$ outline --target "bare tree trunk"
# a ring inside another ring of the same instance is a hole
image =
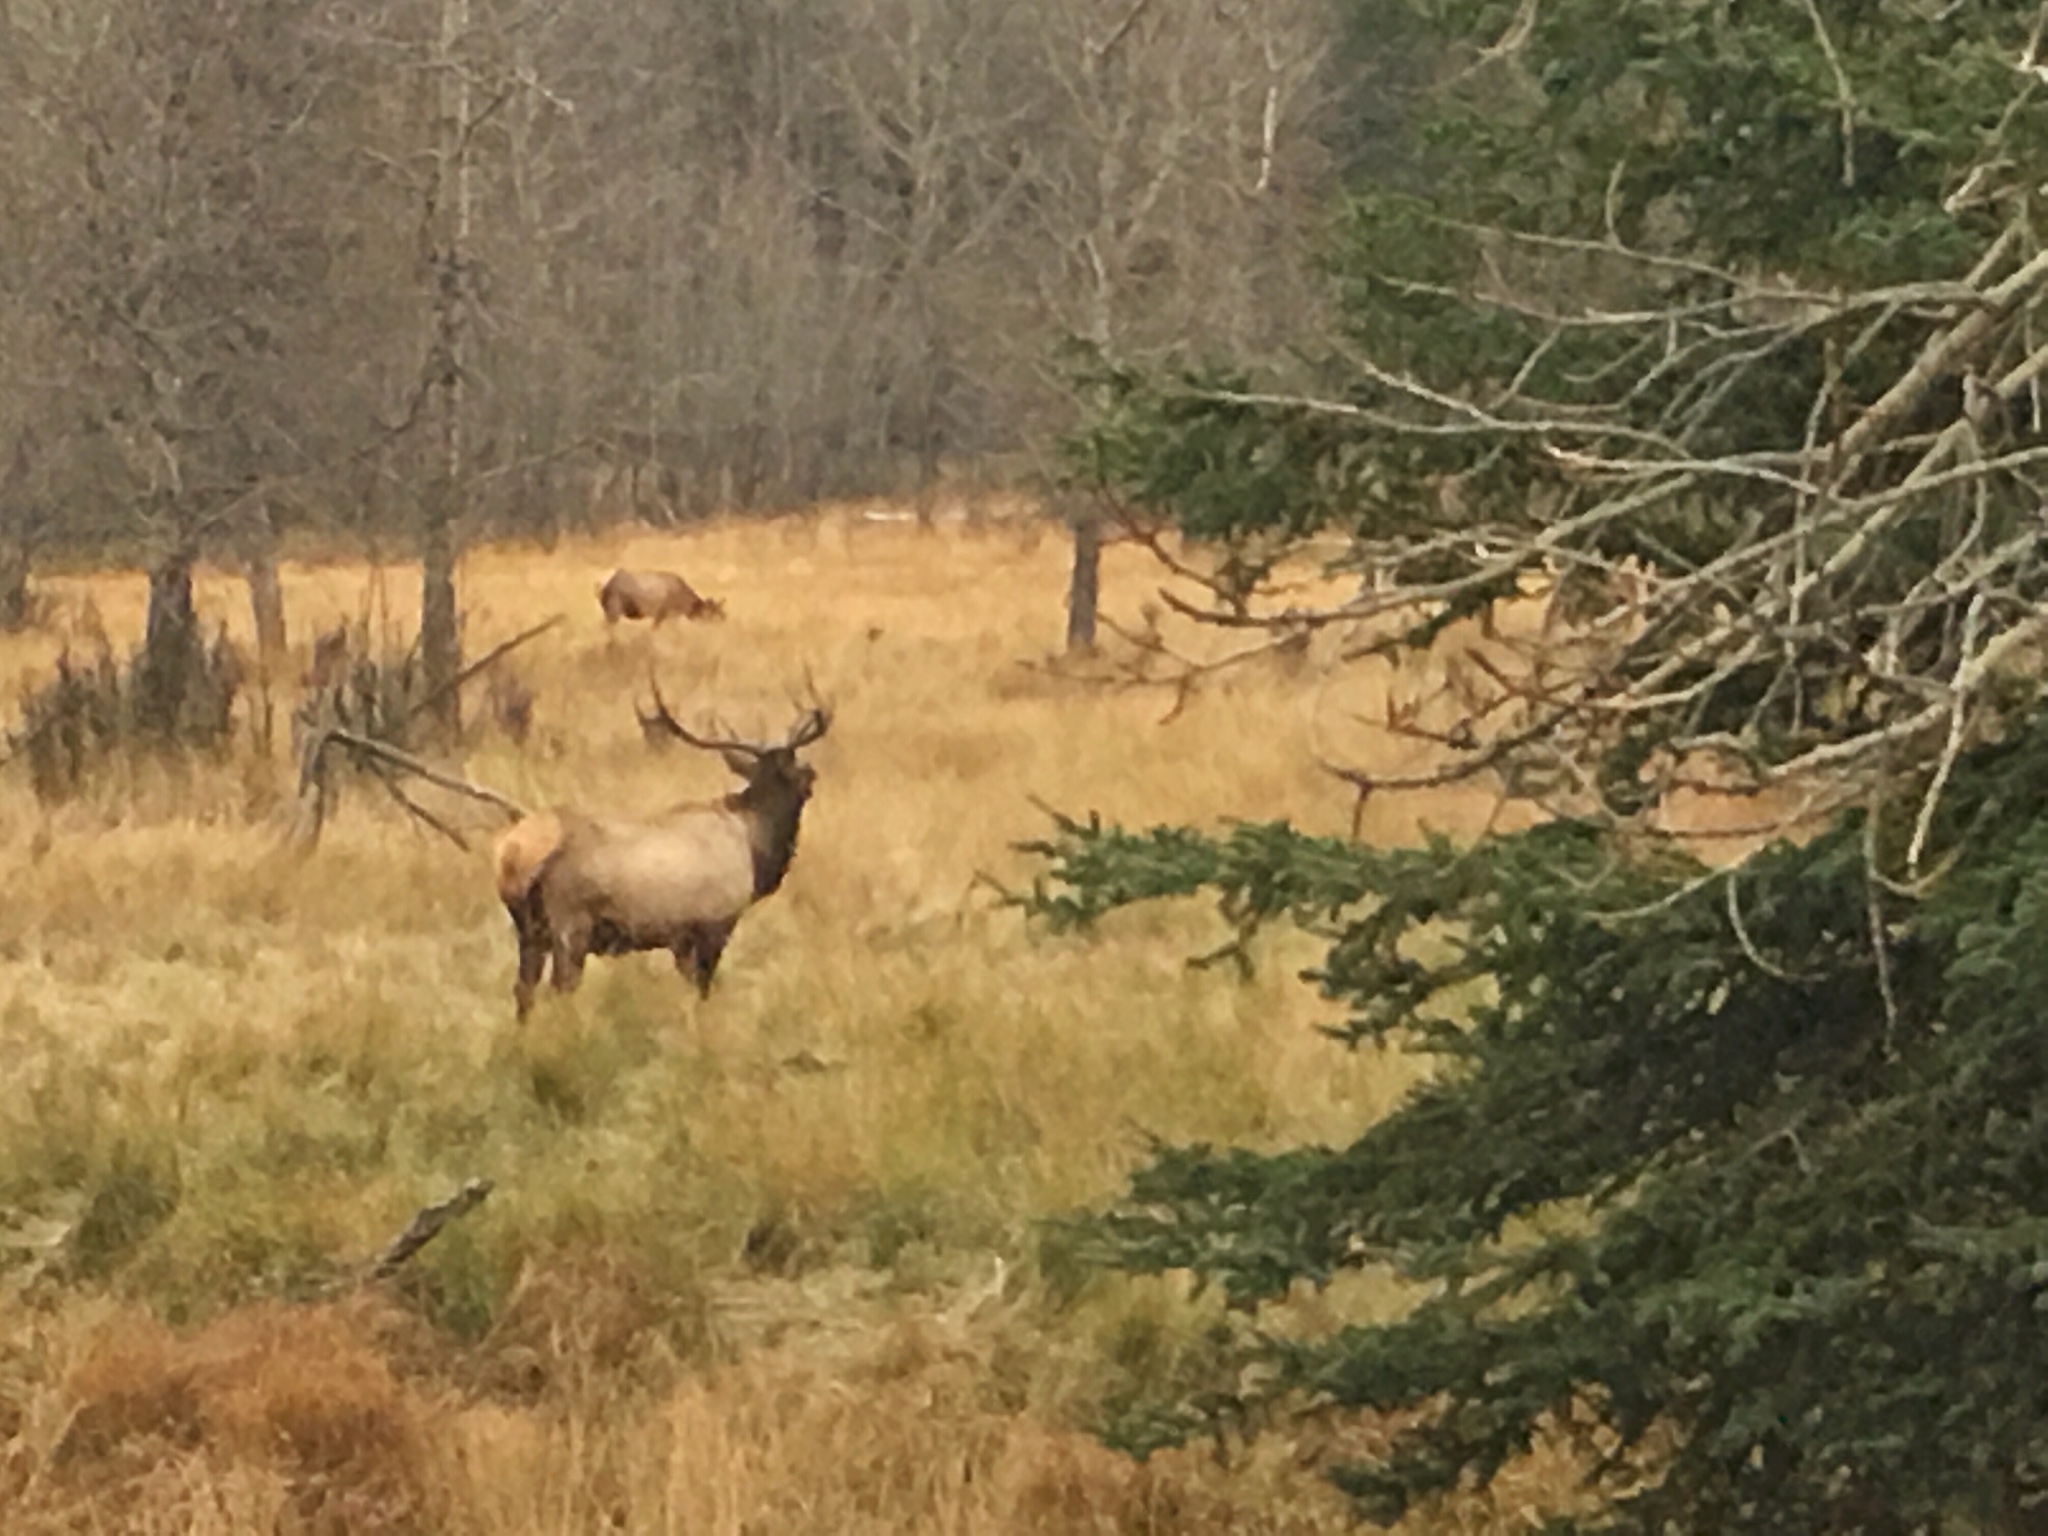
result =
[[[281,664],[288,646],[286,620],[277,562],[277,539],[275,527],[267,506],[257,506],[244,534],[243,558],[260,661],[267,674]]]
[[[18,631],[27,625],[30,611],[29,579],[31,550],[25,527],[19,530],[11,526],[12,518],[0,518],[0,632]]]
[[[469,30],[469,0],[443,0],[439,49],[441,92],[436,208],[447,222],[438,235],[435,264],[436,359],[440,430],[439,461],[422,506],[422,590],[420,648],[424,696],[432,700],[428,727],[447,745],[460,735],[460,699],[456,681],[462,665],[456,596],[457,526],[461,517],[465,467],[462,419],[471,185],[469,170],[469,75],[454,55]]]
[[[460,732],[460,703],[455,681],[461,670],[460,638],[455,589],[456,548],[455,527],[460,486],[445,467],[429,485],[423,508],[422,553],[422,594],[420,644],[422,697],[434,701],[427,713],[430,731],[445,745],[454,743]]]
[[[11,467],[0,476],[0,632],[16,631],[27,626],[30,610],[28,583],[38,516],[28,504],[30,467],[28,434],[24,433],[17,441]]]
[[[170,548],[149,572],[149,591],[143,653],[137,677],[134,706],[136,723],[143,733],[169,741],[177,737],[185,699],[199,658],[200,644],[193,594],[193,569],[197,551],[182,539]]]
[[[552,462],[543,461],[528,480],[526,492],[529,503],[520,516],[521,533],[537,541],[545,552],[553,553],[563,535],[563,521],[558,502],[560,489]]]
[[[273,689],[285,675],[288,640],[284,606],[277,564],[277,542],[275,526],[267,506],[257,504],[243,533],[243,561],[258,649],[257,702],[253,723],[257,749],[267,757],[273,743]]]
[[[1066,649],[1069,654],[1087,652],[1095,646],[1099,596],[1102,525],[1100,514],[1091,508],[1070,516],[1073,539],[1073,559],[1067,603]]]

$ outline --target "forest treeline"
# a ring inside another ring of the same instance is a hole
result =
[[[109,546],[172,569],[197,554],[248,555],[294,524],[436,549],[488,531],[546,534],[585,518],[783,507],[833,495],[914,494],[950,477],[1028,479],[1076,411],[1074,348],[1145,362],[1175,353],[1278,360],[1318,334],[1325,306],[1312,258],[1343,162],[1361,155],[1359,100],[1395,72],[1327,0],[1016,0],[680,0],[620,7],[591,0],[363,0],[307,6],[276,0],[101,0],[58,6],[6,1],[0,17],[0,547],[0,621],[23,616],[22,579],[38,548]]]

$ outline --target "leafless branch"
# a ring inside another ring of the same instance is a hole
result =
[[[439,1203],[422,1208],[375,1262],[370,1273],[373,1280],[389,1279],[451,1223],[478,1207],[494,1190],[494,1182],[485,1178],[473,1178],[466,1181],[454,1195]]]
[[[1378,727],[1437,749],[1444,760],[1398,777],[1325,763],[1361,796],[1495,775],[1512,791],[1598,802],[1596,763],[1622,736],[1647,732],[1677,755],[1645,779],[1657,796],[1688,785],[1689,754],[1740,766],[1744,789],[1818,785],[1795,819],[1849,802],[1888,778],[1911,774],[1919,808],[1903,871],[1908,888],[1940,859],[1931,845],[1939,804],[1991,690],[2048,636],[2048,445],[2010,432],[2048,368],[2031,314],[2048,293],[2048,262],[2015,223],[1989,233],[1964,278],[1839,293],[1776,289],[1751,276],[1607,242],[1458,228],[1543,255],[1599,255],[1639,268],[1651,293],[1684,279],[1670,308],[1525,303],[1497,270],[1482,300],[1528,321],[1525,350],[1494,386],[1467,399],[1364,357],[1348,359],[1366,390],[1355,399],[1261,390],[1188,391],[1189,401],[1339,424],[1369,464],[1376,443],[1418,443],[1483,466],[1510,452],[1533,466],[1528,502],[1466,508],[1435,521],[1364,477],[1372,500],[1333,519],[1349,535],[1340,566],[1376,577],[1342,599],[1294,603],[1277,544],[1167,542],[1162,522],[1132,520],[1139,541],[1176,581],[1133,643],[1152,683],[1187,691],[1219,669],[1334,626],[1357,630],[1336,652],[1337,664],[1434,638],[1463,672],[1453,724],[1392,704]],[[1822,360],[1796,446],[1745,447],[1726,427],[1749,385],[1796,343]],[[1607,326],[1640,331],[1640,340],[1602,349],[1596,372],[1554,389],[1563,337]],[[1269,637],[1220,661],[1194,660],[1168,639],[1160,620]],[[1843,383],[1887,347],[1912,359],[1860,410]],[[1845,117],[1844,175],[1854,181],[1853,90],[1813,0],[1802,0],[1820,32]],[[1532,595],[1550,605],[1539,638],[1507,639],[1487,615]],[[1964,414],[1939,414],[1962,369],[1973,372]],[[1479,616],[1482,645],[1444,626],[1453,613]],[[1699,518],[1722,529],[1702,546]]]
[[[455,692],[522,645],[565,622],[565,615],[558,614],[495,646],[483,656],[463,668],[444,688],[435,690],[414,703],[408,713],[408,719],[415,719],[427,713],[450,692]]]
[[[529,814],[526,808],[503,794],[433,767],[414,756],[386,743],[344,729],[331,729],[326,734],[326,741],[390,765],[437,787],[491,805],[513,819],[520,819]]]
[[[1966,732],[1968,695],[1959,691],[1955,696],[1950,715],[1948,736],[1917,815],[1906,857],[1906,876],[1909,881],[1918,880],[1922,861],[1942,793],[1963,747]],[[1971,601],[1964,620],[1960,649],[1966,662],[1974,651],[1985,599],[1980,591]]]
[[[1778,981],[1796,985],[1800,978],[1766,959],[1757,948],[1742,919],[1738,894],[1739,870],[1729,870],[1725,882],[1726,908],[1731,928],[1743,953],[1758,970]]]
[[[402,809],[433,831],[446,838],[462,851],[469,852],[468,840],[456,829],[406,795],[397,780],[395,770],[385,766],[378,766],[373,774],[390,796]]]
[[[1891,957],[1883,905],[1886,884],[1879,878],[1881,868],[1878,843],[1881,802],[1873,801],[1864,824],[1864,850],[1866,915],[1879,989],[1886,1019],[1882,1046],[1888,1057],[1892,1052],[1898,1017],[1898,1008],[1893,982]]]
[[[1845,69],[1827,27],[1816,0],[1803,0],[1823,55],[1835,79],[1842,140],[1842,183],[1845,188],[1853,188],[1856,183],[1855,144],[1855,104],[1853,92]]]
[[[1522,50],[1534,32],[1539,12],[1538,0],[1520,0],[1516,14],[1507,28],[1497,40],[1482,51],[1482,57],[1491,60],[1510,56]]]
[[[1127,11],[1114,28],[1102,40],[1089,42],[1086,47],[1091,62],[1098,65],[1106,60],[1123,42],[1131,33],[1151,4],[1151,0],[1133,0]]]

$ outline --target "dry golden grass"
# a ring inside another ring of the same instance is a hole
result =
[[[1034,1272],[1035,1223],[1116,1190],[1152,1135],[1266,1146],[1347,1138],[1392,1107],[1415,1079],[1404,1058],[1342,1052],[1312,1031],[1328,1011],[1291,974],[1313,952],[1281,940],[1247,983],[1184,967],[1216,930],[1198,911],[1131,911],[1081,940],[1034,933],[977,876],[1020,877],[1012,842],[1045,829],[1030,797],[1136,824],[1254,815],[1342,832],[1353,807],[1309,750],[1379,751],[1342,718],[1406,679],[1368,675],[1334,703],[1309,657],[1247,671],[1161,726],[1162,696],[1081,688],[1037,670],[1060,631],[1065,549],[1030,526],[930,533],[838,509],[811,518],[474,551],[462,577],[472,653],[556,611],[569,620],[515,659],[539,700],[526,749],[480,730],[465,769],[526,802],[646,808],[721,786],[716,764],[645,747],[631,708],[652,667],[677,710],[715,708],[738,728],[779,732],[806,671],[838,710],[790,882],[740,925],[711,1000],[700,1005],[660,957],[595,961],[580,994],[512,1022],[512,937],[479,846],[466,856],[358,786],[310,860],[281,849],[281,762],[129,770],[74,804],[40,809],[14,774],[0,782],[0,1361],[0,1529],[11,1532],[1328,1532],[1346,1522],[1304,1441],[1123,1461],[1080,1427],[1117,1382],[1171,1365],[1211,1315],[1168,1283],[1107,1283],[1058,1294]],[[0,641],[0,697],[45,673],[66,636],[97,623],[122,646],[141,630],[139,574],[53,579],[47,630]],[[394,639],[412,630],[415,572],[338,562],[285,570],[295,642],[347,615]],[[614,564],[668,565],[729,604],[725,624],[605,632],[593,590]],[[479,1174],[499,1187],[383,1297],[358,1287],[355,1269],[420,1206]],[[1453,1500],[1416,1529],[1524,1529],[1520,1506],[1564,1496],[1572,1458],[1546,1451],[1489,1497]],[[1362,831],[1379,840],[1488,826],[1491,798],[1464,790],[1370,803]],[[1104,579],[1114,607],[1133,610],[1156,582],[1138,553],[1114,550]],[[247,631],[239,583],[207,575],[201,611]],[[1365,1286],[1352,1316],[1390,1303]]]

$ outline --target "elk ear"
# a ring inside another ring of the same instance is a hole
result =
[[[736,751],[726,750],[720,754],[728,767],[737,777],[750,778],[758,759],[751,755]]]

